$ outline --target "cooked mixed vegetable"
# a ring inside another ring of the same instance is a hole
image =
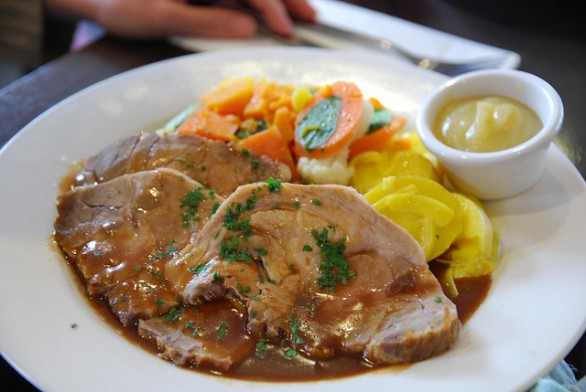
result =
[[[171,120],[160,132],[176,132],[187,135],[198,135],[228,142],[238,143],[243,148],[282,162],[291,169],[295,181],[320,184],[331,183],[353,186],[381,213],[406,229],[421,244],[428,261],[436,260],[448,266],[441,278],[453,295],[457,296],[457,287],[453,279],[491,275],[499,253],[498,238],[480,201],[450,188],[437,161],[422,145],[414,131],[403,130],[407,119],[372,97],[364,97],[358,85],[347,81],[340,81],[324,86],[288,86],[269,81],[245,78],[225,81],[204,95],[199,103],[191,106]]]

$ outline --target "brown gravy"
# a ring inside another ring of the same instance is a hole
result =
[[[337,356],[326,361],[314,361],[298,355],[294,358],[286,358],[281,348],[268,343],[262,356],[253,354],[227,372],[222,373],[208,367],[189,368],[195,371],[210,374],[226,376],[231,378],[258,381],[275,381],[279,382],[298,381],[313,381],[357,375],[372,370],[373,366],[359,357]],[[137,345],[153,355],[159,355],[155,342],[143,338],[138,334],[136,325],[123,326],[111,310],[106,300],[101,297],[89,297],[85,292],[84,283],[75,266],[68,262],[79,289],[97,314],[122,336],[132,343]],[[456,283],[460,294],[454,298],[445,287],[442,287],[447,296],[455,303],[461,322],[465,323],[485,300],[492,283],[492,276],[483,276],[475,278],[457,279]],[[442,264],[431,262],[430,269],[438,276],[445,268]],[[388,368],[399,371],[409,365],[393,365]],[[203,308],[201,313],[205,314],[207,309]]]

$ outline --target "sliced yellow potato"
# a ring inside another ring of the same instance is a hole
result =
[[[494,270],[495,265],[499,254],[499,242],[491,221],[479,202],[463,195],[455,193],[454,196],[458,201],[462,207],[463,213],[463,229],[461,233],[454,241],[448,252],[441,256],[441,261],[449,264],[449,270],[454,279],[466,277],[473,277],[491,274]]]
[[[462,208],[455,196],[440,184],[430,179],[413,176],[391,176],[385,178],[376,186],[366,193],[366,200],[373,205],[375,209],[407,230],[421,245],[429,262],[444,253],[461,233],[463,228],[463,213]]]
[[[405,175],[423,177],[438,182],[440,177],[431,161],[419,153],[414,151],[388,150],[381,152],[368,152],[357,155],[350,163],[350,166],[354,168],[355,173],[352,180],[352,184],[360,193],[365,193],[377,184],[384,178],[390,176],[401,176]]]
[[[436,236],[437,228],[443,228],[449,224],[454,218],[455,212],[445,204],[430,197],[416,194],[403,193],[405,194],[392,194],[384,197],[374,204],[375,209],[410,232],[413,237],[420,243],[426,255],[434,254],[434,250],[437,240]]]

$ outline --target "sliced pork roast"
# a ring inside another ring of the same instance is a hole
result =
[[[57,202],[58,216],[54,225],[56,241],[77,269],[86,282],[88,295],[103,295],[107,298],[114,312],[125,325],[139,318],[151,317],[163,314],[178,304],[176,295],[164,278],[163,264],[192,240],[223,199],[196,181],[176,170],[162,168],[155,170],[123,175],[103,183],[77,187],[60,195]]]
[[[209,304],[203,304],[196,307],[186,307],[176,308],[162,317],[139,321],[138,332],[140,336],[154,340],[161,351],[161,355],[179,366],[195,364],[199,367],[206,367],[215,370],[225,371],[243,360],[253,351],[258,340],[246,333],[247,316],[244,306],[236,301],[216,301]]]
[[[287,184],[268,182],[242,186],[225,201],[192,243],[167,263],[166,276],[187,303],[194,305],[229,299],[240,301],[246,307],[247,317],[246,327],[250,336],[260,336],[277,345],[285,341],[291,350],[302,352],[313,359],[327,359],[338,353],[358,355],[375,364],[403,363],[421,360],[443,352],[455,343],[460,327],[455,306],[443,293],[438,282],[429,269],[420,246],[405,230],[379,214],[352,188],[332,185],[318,186]],[[171,350],[181,350],[181,345],[172,346]]]
[[[84,169],[76,178],[76,185],[85,185],[107,181],[123,174],[165,167],[172,168],[183,172],[225,198],[240,185],[272,178],[288,181],[291,179],[291,171],[287,166],[263,156],[258,156],[233,144],[197,136],[185,136],[174,134],[159,136],[155,133],[142,133],[113,143],[96,155],[89,158]]]

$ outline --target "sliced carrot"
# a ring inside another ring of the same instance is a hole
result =
[[[284,106],[285,107],[281,107],[275,111],[272,124],[278,128],[281,134],[287,143],[290,143],[294,138],[294,114],[290,111],[288,107]]]
[[[349,148],[349,159],[351,159],[355,156],[363,152],[370,151],[382,151],[388,148],[388,143],[387,143],[394,134],[401,130],[406,122],[406,118],[397,116],[394,116],[390,124],[372,133],[366,135],[358,139],[352,143]]]
[[[382,104],[377,98],[372,97],[368,99],[369,103],[374,107],[372,108],[376,110],[378,109],[382,109],[386,108]]]
[[[294,161],[290,150],[286,141],[281,134],[276,126],[271,126],[263,131],[254,134],[240,141],[239,145],[248,150],[253,151],[258,154],[267,156],[272,159],[280,161],[290,167],[293,174],[295,175],[296,169]]]
[[[262,119],[266,117],[268,110],[268,105],[270,89],[274,88],[273,83],[266,82],[265,80],[261,80],[255,84],[252,90],[252,95],[249,101],[246,105],[243,111],[243,115],[247,117],[251,117],[257,119]]]
[[[178,128],[177,132],[180,134],[195,135],[205,136],[206,137],[226,141],[230,141],[235,139],[234,135],[238,129],[238,118],[235,116],[223,116],[215,112],[205,108],[197,110],[186,118]]]
[[[226,80],[217,87],[213,89],[202,97],[205,107],[220,114],[228,114],[241,115],[253,95],[253,90],[254,80],[251,78],[243,78],[245,79]]]
[[[318,148],[309,151],[305,149],[300,140],[300,131],[296,129],[294,151],[297,156],[306,156],[312,158],[325,158],[336,154],[350,144],[359,128],[363,112],[363,96],[360,90],[354,83],[342,81],[338,81],[316,94],[311,102],[302,113],[301,111],[297,118],[297,124],[299,124],[316,104],[331,96],[335,96],[341,99],[341,107],[340,112],[335,129],[326,141]]]

